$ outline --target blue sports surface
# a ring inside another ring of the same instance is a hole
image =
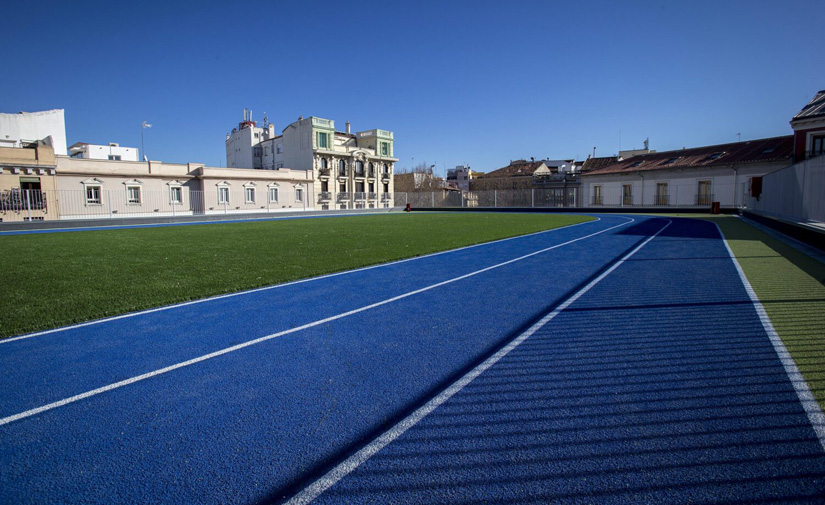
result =
[[[825,453],[714,224],[691,219],[603,216],[598,221],[355,271],[181,305],[0,342],[0,503],[269,503],[310,501],[325,503],[820,503],[825,489]],[[444,400],[420,416],[437,397]]]

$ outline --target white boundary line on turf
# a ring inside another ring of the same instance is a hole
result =
[[[276,216],[271,214],[267,217],[240,218],[230,219],[161,222],[155,223],[115,224],[104,224],[95,226],[52,228],[36,228],[29,230],[0,230],[0,236],[55,233],[79,231],[102,231],[124,229],[132,229],[165,227],[183,225],[228,224],[256,222],[280,220],[301,219],[325,217],[343,217],[365,215],[371,216],[375,215],[394,214],[390,212],[373,212],[355,213],[350,212],[346,213],[336,213],[301,215],[292,214],[287,216]],[[311,212],[326,212],[324,211],[307,211]]]
[[[773,326],[765,309],[755,292],[729,245],[725,236],[718,224],[714,223],[732,260],[741,281],[757,313],[761,323],[769,338],[779,358],[805,412],[817,436],[821,446],[825,449],[825,415],[792,357]]]
[[[573,295],[552,311],[489,358],[453,383],[431,400],[385,432],[287,501],[285,505],[301,505],[309,503],[395,440],[448,400],[554,318],[591,289],[672,224],[672,220],[667,220],[667,224],[654,234]]]
[[[150,372],[117,382],[16,414],[0,419],[0,426],[81,400],[93,396],[163,374],[263,342],[286,335],[294,333],[330,322],[381,306],[489,271],[598,235],[623,226],[635,221],[629,217],[630,221],[587,235],[552,246],[456,277],[355,309],[299,326],[245,342]]]
[[[183,302],[119,315],[56,328],[3,339],[0,339],[0,345],[7,344],[12,342],[93,325],[197,304],[217,300],[239,296],[325,279],[369,270],[432,257],[464,250],[537,235],[567,229],[578,226],[594,223],[601,221],[601,217],[593,216],[596,220],[583,222],[552,229],[466,246],[388,262],[354,269],[277,284]],[[631,220],[618,226],[633,223],[634,219],[624,216],[615,216]],[[608,228],[606,231],[614,228]]]

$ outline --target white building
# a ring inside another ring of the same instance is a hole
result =
[[[316,117],[300,118],[283,129],[281,135],[275,135],[273,126],[265,121],[264,126],[259,128],[245,109],[244,120],[226,138],[227,168],[250,168],[270,170],[291,169],[311,172],[315,187],[315,207],[324,210],[333,208],[344,209],[389,208],[392,204],[394,162],[399,161],[393,156],[394,132],[378,129],[368,130],[353,134],[347,122],[345,132],[335,131],[335,121]]]
[[[748,141],[637,155],[627,159],[619,158],[596,169],[582,173],[584,206],[630,207],[639,206],[651,206],[662,207],[710,206],[712,202],[719,202],[722,207],[739,207],[743,205],[751,187],[751,180],[778,169],[788,166],[793,155],[793,136],[783,136]]]
[[[107,146],[78,142],[69,147],[69,156],[73,158],[88,159],[94,159],[114,161],[139,161],[139,153],[137,148],[131,147],[122,147],[117,143],[109,143]]]
[[[50,137],[50,142],[56,154],[67,154],[67,148],[64,109],[54,109],[52,110],[28,113],[29,112],[20,112],[15,114],[5,113],[0,113],[0,147],[21,147],[35,143],[40,140]]]

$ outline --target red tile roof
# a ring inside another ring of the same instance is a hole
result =
[[[495,178],[521,176],[532,176],[533,174],[543,163],[542,161],[535,161],[517,160],[511,162],[508,166],[492,171],[483,175],[483,178]]]
[[[609,164],[598,169],[590,171],[585,175],[596,175],[646,171],[676,168],[696,168],[777,161],[789,161],[793,153],[793,135],[763,139],[661,152],[639,155]]]
[[[589,157],[580,168],[582,173],[588,172],[602,168],[615,162],[618,160],[618,156],[611,156],[609,157]]]

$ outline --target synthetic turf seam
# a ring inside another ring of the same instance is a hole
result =
[[[773,326],[767,313],[735,256],[718,224],[714,223],[731,258],[742,283],[773,346],[797,395],[800,402],[817,436],[821,446],[825,449],[825,415],[810,389],[802,374]]]
[[[540,320],[493,355],[453,383],[431,400],[398,423],[308,486],[285,503],[288,505],[301,505],[309,503],[395,440],[444,403],[549,322],[611,273],[673,223],[667,219],[667,224],[634,249]]]
[[[29,410],[0,419],[0,426],[75,402],[87,398],[160,375],[260,343],[327,323],[381,306],[489,271],[510,264],[595,236],[626,225],[635,221],[629,217],[630,221],[587,235],[552,246],[460,276],[412,291],[355,309],[276,333],[255,339],[172,365],[98,388]]]
[[[436,256],[472,248],[490,245],[497,243],[556,231],[601,221],[600,217],[595,217],[595,221],[587,221],[552,229],[490,241],[432,253],[420,256],[416,256],[365,267],[337,272],[283,283],[240,291],[148,309],[56,328],[8,338],[0,339],[0,345],[6,344],[16,341],[59,332],[152,313],[178,308],[210,301],[217,300],[250,294],[328,278],[356,273]],[[630,224],[634,219],[623,216],[617,216],[632,220],[618,226]]]

